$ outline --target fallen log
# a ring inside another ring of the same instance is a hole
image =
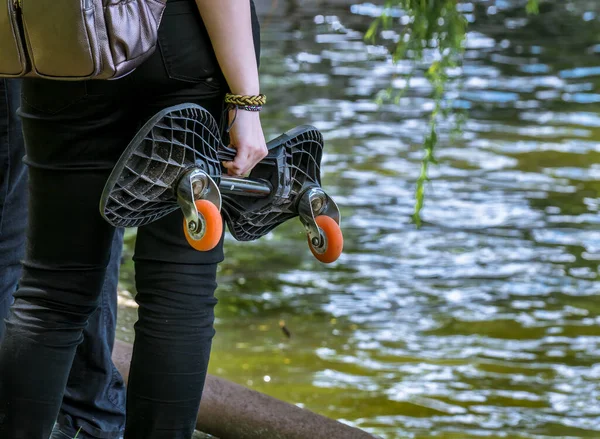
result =
[[[206,381],[196,426],[199,431],[207,433],[222,439],[372,439],[376,437],[366,432],[277,399],[226,380],[208,374]],[[123,377],[127,380],[132,352],[132,344],[116,340],[113,354],[113,361]]]

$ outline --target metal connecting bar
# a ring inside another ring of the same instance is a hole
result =
[[[261,198],[265,198],[271,194],[271,186],[265,181],[258,181],[242,178],[226,176],[220,177],[219,189],[223,194],[234,195],[243,195],[248,197]]]

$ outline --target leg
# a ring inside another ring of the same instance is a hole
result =
[[[4,320],[7,316],[18,281],[21,274],[21,261],[24,255],[25,247],[25,232],[27,213],[27,182],[25,165],[22,160],[25,153],[20,120],[15,114],[20,100],[20,82],[15,80],[0,80],[0,341],[4,332]]]
[[[97,309],[115,231],[98,214],[98,200],[106,178],[119,153],[133,134],[135,127],[130,128],[120,106],[114,104],[114,100],[101,100],[87,96],[85,83],[66,83],[26,80],[24,84],[22,113],[26,138],[30,185],[28,241],[22,280],[7,322],[6,337],[0,349],[0,437],[21,438],[47,438],[57,416],[77,346],[80,342],[89,317]]]
[[[83,423],[83,432],[114,432],[110,437],[115,437],[124,427],[124,414],[125,396],[123,380],[112,364],[111,357],[116,321],[116,291],[122,241],[122,231],[118,231],[113,242],[112,256],[103,290],[103,298],[101,306],[92,316],[84,332],[84,341],[78,350],[61,410],[61,423],[66,424],[67,419],[72,420],[75,432]],[[18,80],[0,80],[0,267],[0,340],[4,332],[4,319],[7,315],[21,272],[21,263],[25,248],[25,230],[27,214],[27,186],[26,169],[22,159],[25,151],[20,120],[16,114],[20,102],[21,84]]]
[[[155,222],[140,228],[138,232],[134,259],[135,263],[138,311],[139,319],[135,326],[135,340],[127,396],[127,421],[125,438],[130,439],[189,439],[193,431],[208,367],[212,339],[214,334],[213,330],[217,264],[223,260],[222,240],[216,248],[208,252],[197,252],[188,245],[183,233],[183,215],[179,210]],[[219,119],[221,112],[221,96],[203,101],[202,105]],[[164,102],[160,101],[159,108],[179,102]]]
[[[93,438],[112,439],[121,437],[125,422],[125,385],[122,377],[114,365],[111,358],[114,343],[117,313],[117,288],[123,241],[123,229],[118,229],[113,240],[110,260],[102,290],[100,307],[92,314],[85,329],[83,342],[78,347],[69,378],[58,420],[58,432],[51,438],[62,439],[72,439],[78,431],[80,439]]]
[[[192,435],[206,375],[212,340],[214,315],[217,264],[222,258],[222,242],[212,252],[192,254],[181,229],[183,217],[179,210],[152,224],[139,229],[135,255],[136,282],[139,319],[135,326],[135,341],[127,397],[127,412],[126,439],[189,439]]]

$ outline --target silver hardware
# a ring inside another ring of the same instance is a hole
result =
[[[206,231],[206,226],[204,218],[198,214],[195,204],[195,200],[202,199],[208,200],[214,204],[220,212],[222,203],[220,192],[217,185],[211,177],[203,171],[199,169],[191,169],[182,176],[177,186],[177,202],[181,208],[186,221],[188,229],[192,238],[198,240],[202,238]]]
[[[222,176],[220,180],[219,188],[223,194],[233,195],[240,194],[248,197],[261,198],[269,196],[271,192],[271,187],[269,183],[265,181],[256,181],[245,178],[226,176]]]
[[[306,230],[314,249],[318,253],[324,253],[327,249],[327,242],[326,238],[321,231],[316,223],[315,218],[320,215],[325,215],[331,217],[339,226],[341,217],[337,204],[319,187],[313,187],[305,192],[301,197],[298,206],[300,219]]]

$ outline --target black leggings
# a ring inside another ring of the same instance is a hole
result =
[[[110,251],[114,229],[100,217],[98,207],[100,195],[110,170],[139,127],[153,114],[165,107],[186,102],[193,102],[203,106],[220,122],[225,85],[192,0],[168,4],[160,32],[160,46],[150,60],[132,74],[116,81],[65,82],[28,79],[24,81],[21,114],[23,119],[30,179],[30,200],[28,241],[22,281],[8,320],[6,337],[0,349],[0,438],[47,439],[57,416],[73,358],[88,318],[97,307]],[[223,258],[222,241],[214,250],[203,253],[189,248],[182,231],[182,213],[178,211],[138,230],[134,259],[139,319],[135,326],[135,340],[127,398],[126,439],[189,439],[193,432],[209,359],[213,330],[217,265]]]

